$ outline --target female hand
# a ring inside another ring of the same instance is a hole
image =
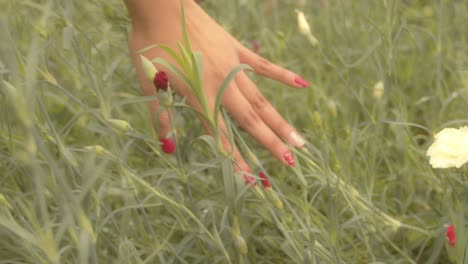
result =
[[[256,54],[243,46],[220,26],[192,0],[184,0],[184,5],[186,21],[186,29],[194,51],[200,51],[203,56],[203,74],[204,86],[209,106],[213,110],[216,96],[219,88],[224,79],[233,68],[241,63],[250,65],[256,73],[281,82],[295,88],[304,88],[308,86],[307,82],[297,75],[274,64]],[[226,91],[220,104],[228,111],[238,124],[286,166],[295,166],[295,159],[285,142],[295,147],[301,147],[305,144],[302,138],[291,125],[287,123],[269,102],[265,98],[256,86],[245,73],[240,72],[235,77]],[[141,54],[137,52],[148,46],[158,44],[163,44],[176,49],[178,41],[182,42],[181,8],[180,1],[148,0],[125,0],[132,22],[132,29],[129,35],[129,49],[136,68],[139,81],[145,95],[153,95],[155,91],[154,85],[146,79],[141,65],[140,54],[150,59],[158,57],[174,62],[163,50],[156,48],[148,50]],[[173,90],[186,99],[187,104],[201,111],[201,107],[189,87],[172,73],[160,65],[155,66],[167,73]],[[231,146],[226,134],[226,126],[220,115],[219,120],[219,126],[222,143],[226,151],[230,152],[234,147],[234,157],[238,165],[237,171],[242,170],[250,174],[249,167],[235,146]],[[163,112],[159,117],[157,132],[163,144],[170,144],[171,139],[166,137],[171,130],[168,113]],[[150,106],[153,122],[159,105],[157,101],[151,101]],[[254,178],[248,176],[249,181]]]

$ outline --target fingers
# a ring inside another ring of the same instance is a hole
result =
[[[253,175],[251,170],[246,162],[240,153],[235,145],[233,146],[230,141],[226,126],[223,119],[219,116],[218,128],[220,132],[221,141],[225,150],[229,153],[233,151],[235,163],[234,170],[235,173],[243,178],[246,184],[251,184],[256,187],[256,181]]]
[[[256,140],[274,155],[279,160],[284,164],[288,166],[294,166],[295,162],[294,157],[284,142],[275,134],[240,91],[237,87],[236,83],[233,83],[231,87],[229,87],[222,101],[223,106],[227,109],[240,126],[252,136]]]
[[[309,83],[301,77],[296,74],[277,65],[272,63],[266,59],[258,55],[245,47],[237,41],[233,41],[238,54],[240,62],[250,65],[254,70],[257,73],[264,76],[281,82],[296,88],[305,88],[309,86]]]
[[[175,138],[175,134],[171,128],[171,117],[172,113],[164,109],[161,109],[159,102],[155,101],[150,103],[150,108],[152,119],[153,126],[157,132],[161,144],[161,148],[165,153],[170,154],[174,153],[176,149],[174,138]]]
[[[291,145],[295,147],[303,147],[305,143],[304,139],[300,135],[291,125],[287,122],[283,118],[263,95],[255,85],[248,77],[245,73],[240,73],[236,78],[236,82],[238,85],[241,92],[248,101],[252,107],[255,111],[265,123],[278,136],[286,141]]]
[[[240,153],[235,145],[231,144],[230,137],[229,133],[224,120],[221,116],[218,116],[218,129],[221,142],[223,146],[224,151],[228,154],[232,154],[235,162],[234,171],[235,173],[243,178],[246,184],[251,184],[256,187],[256,182],[251,170],[246,162]],[[213,135],[213,130],[212,132],[206,122],[206,120],[200,117],[200,120],[205,129],[209,134]],[[200,104],[189,99],[188,102],[196,109],[200,110],[201,108]],[[210,104],[211,110],[215,104]]]

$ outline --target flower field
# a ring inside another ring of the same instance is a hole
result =
[[[0,263],[328,263],[464,263],[468,261],[467,208],[468,193],[468,4],[466,0],[302,1],[279,1],[273,0],[197,1],[213,18],[246,46],[268,59],[305,77],[311,83],[307,89],[295,90],[277,82],[248,73],[275,108],[305,137],[304,148],[291,149],[296,157],[295,167],[283,166],[251,138],[223,111],[234,141],[251,167],[256,185],[247,184],[233,172],[233,158],[220,150],[217,137],[206,135],[196,113],[184,104],[184,99],[175,95],[168,104],[175,109],[171,121],[177,129],[175,145],[164,151],[152,126],[147,103],[157,97],[142,96],[128,51],[127,38],[130,23],[123,1],[82,1],[42,0],[0,1]],[[159,76],[158,82],[167,84],[167,76]]]

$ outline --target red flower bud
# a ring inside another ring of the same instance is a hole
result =
[[[160,89],[164,91],[167,91],[168,85],[168,78],[167,74],[164,71],[160,71],[156,73],[154,77],[153,82],[156,88],[156,89]]]
[[[164,153],[171,154],[175,152],[176,148],[174,141],[172,137],[168,137],[170,138],[160,138],[160,141],[162,145],[161,147]]]
[[[271,188],[271,185],[268,178],[267,177],[263,172],[260,172],[259,175],[261,179],[261,181],[264,187],[267,188]]]
[[[455,230],[453,224],[450,224],[447,228],[446,232],[446,236],[449,243],[452,247],[454,247],[456,242],[456,237]]]

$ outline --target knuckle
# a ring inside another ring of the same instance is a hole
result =
[[[246,130],[251,130],[258,126],[262,121],[259,115],[252,109],[250,108],[244,112],[240,121],[240,125]]]
[[[233,147],[230,143],[228,139],[225,138],[223,139],[222,140],[223,147],[226,152],[231,153],[233,151]]]
[[[254,109],[258,110],[262,110],[266,107],[267,107],[269,103],[268,102],[265,97],[261,93],[257,91],[254,95],[252,99],[251,98],[251,103]]]
[[[291,79],[292,77],[290,76],[294,75],[293,73],[285,69],[281,68],[280,79],[285,81]]]
[[[269,60],[265,59],[266,58],[259,57],[258,62],[257,60],[256,71],[259,73],[267,73],[270,68],[272,64]]]
[[[272,137],[268,139],[267,143],[270,148],[274,149],[283,145],[283,143],[278,137],[274,136],[272,136]]]

